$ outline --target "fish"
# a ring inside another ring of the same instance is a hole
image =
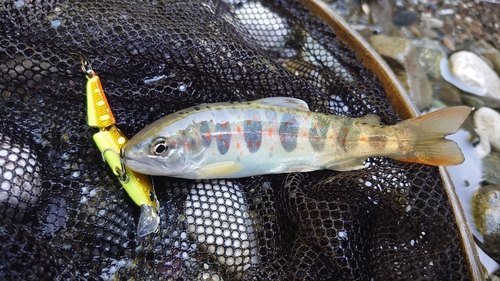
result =
[[[235,102],[204,104],[181,110],[157,120],[145,127],[131,138],[124,148],[122,155],[124,164],[132,170],[144,174],[192,179],[238,178],[270,174],[313,171],[326,169],[340,171],[355,170],[365,168],[364,162],[369,157],[387,157],[401,161],[440,166],[458,165],[464,161],[464,157],[458,145],[444,137],[456,132],[468,116],[472,108],[465,106],[460,106],[441,109],[415,118],[404,120],[393,125],[381,125],[378,116],[371,114],[356,118],[352,118],[310,111],[306,101],[288,97],[272,97],[246,102]]]

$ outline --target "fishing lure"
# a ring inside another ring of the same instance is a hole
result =
[[[206,104],[182,110],[157,120],[136,134],[125,146],[123,154],[125,165],[136,172],[192,179],[235,178],[267,174],[311,171],[325,169],[344,171],[364,168],[365,158],[376,156],[386,156],[397,160],[432,165],[456,165],[464,161],[460,148],[453,141],[443,138],[449,134],[455,133],[470,113],[471,108],[463,106],[443,109],[390,126],[382,126],[377,115],[369,115],[359,118],[351,118],[312,112],[304,101],[298,99],[281,97],[273,97],[250,102]]]
[[[140,238],[156,231],[159,224],[159,203],[149,176],[135,172],[124,166],[121,160],[120,152],[126,144],[128,140],[124,134],[115,126],[116,121],[107,100],[98,75],[94,72],[88,63],[80,56],[83,70],[87,78],[86,90],[87,102],[87,124],[100,130],[93,135],[93,139],[101,152],[104,160],[111,168],[113,172],[117,177],[125,190],[136,204],[141,207],[141,212],[137,228],[137,233]]]

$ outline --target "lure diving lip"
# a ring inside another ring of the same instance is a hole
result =
[[[358,118],[350,118],[309,111],[307,104],[299,99],[283,97],[272,97],[249,102],[205,104],[183,110],[164,117],[147,126],[133,137],[124,148],[124,160],[127,167],[141,173],[192,179],[236,178],[268,174],[311,171],[325,169],[344,171],[362,169],[366,158],[377,156],[389,157],[400,161],[442,166],[460,164],[464,159],[460,149],[453,141],[445,139],[445,136],[456,132],[472,109],[464,106],[443,109],[387,126],[381,125],[377,115],[368,115]]]
[[[140,238],[156,231],[159,225],[159,203],[149,176],[135,172],[124,166],[122,161],[121,152],[128,140],[124,134],[115,126],[116,122],[107,100],[99,78],[86,62],[80,57],[82,64],[82,69],[86,74],[88,80],[86,85],[87,105],[87,122],[89,126],[99,128],[99,132],[93,135],[93,139],[101,152],[104,160],[109,166],[133,201],[141,208],[141,212],[137,228],[137,233]]]

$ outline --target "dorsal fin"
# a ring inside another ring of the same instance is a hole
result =
[[[310,111],[308,106],[306,102],[300,99],[288,97],[268,97],[270,98],[265,98],[256,100],[253,102],[257,103],[272,106],[282,107],[294,109],[304,111]]]

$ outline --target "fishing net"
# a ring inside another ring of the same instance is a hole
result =
[[[376,113],[386,125],[401,120],[391,106],[377,77],[363,66],[352,50],[342,43],[325,23],[313,16],[298,1],[75,1],[2,1],[0,10],[0,280],[108,280],[453,280],[466,280],[470,277],[454,217],[437,168],[400,162],[381,157],[367,159],[367,169],[348,172],[325,171],[224,180],[197,181],[158,177],[152,178],[162,209],[159,231],[140,240],[135,234],[139,211],[103,160],[91,137],[97,131],[86,124],[85,78],[76,53],[80,53],[88,59],[100,77],[119,127],[129,138],[152,121],[177,110],[202,103],[251,100],[272,96],[292,96],[305,100],[313,111],[353,117]]]

